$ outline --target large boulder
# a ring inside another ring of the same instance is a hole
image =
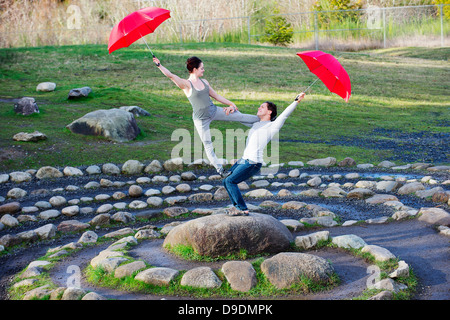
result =
[[[173,228],[166,237],[163,245],[164,247],[180,245],[187,245],[192,247],[198,254],[212,257],[225,256],[229,254],[238,252],[242,249],[246,250],[248,254],[252,255],[266,252],[269,253],[276,253],[288,249],[293,238],[286,226],[271,216],[257,213],[251,213],[247,216],[229,216],[225,214],[217,214],[196,219],[187,222]]]
[[[67,128],[74,133],[88,135],[103,136],[110,140],[118,142],[126,142],[135,139],[140,132],[140,130],[132,113],[119,109],[112,109],[108,110],[99,110],[91,112],[69,124]]]

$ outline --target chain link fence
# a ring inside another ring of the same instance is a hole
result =
[[[224,42],[256,44],[264,44],[265,27],[268,20],[275,16],[282,16],[293,28],[292,46],[311,49],[352,51],[377,48],[412,46],[445,47],[450,45],[450,24],[445,12],[450,9],[450,5],[440,4],[383,8],[374,6],[358,10],[342,10],[302,12],[262,16],[257,14],[224,18],[207,18],[188,20],[180,18],[183,13],[172,11],[172,18],[163,23],[154,33],[145,38],[150,43]],[[59,13],[57,23],[48,28],[30,27],[2,24],[0,31],[0,47],[40,46],[45,45],[102,44],[107,44],[110,32],[115,24],[107,19],[99,19],[95,27],[88,23],[89,15],[82,6],[70,5],[65,11]],[[153,1],[127,1],[122,8],[114,7],[116,16],[122,16],[147,5],[154,5]],[[114,8],[96,9],[95,15],[107,15],[108,11]]]

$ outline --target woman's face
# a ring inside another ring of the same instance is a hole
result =
[[[199,77],[202,77],[204,73],[204,71],[205,71],[203,62],[201,62],[199,66],[199,68],[194,68],[193,72]]]

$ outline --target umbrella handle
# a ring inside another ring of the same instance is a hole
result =
[[[156,58],[156,56],[155,56],[150,48],[147,43],[145,39],[140,32],[141,37],[144,41],[147,47],[152,55],[153,58]],[[159,64],[155,63],[156,66],[159,66],[157,65]]]

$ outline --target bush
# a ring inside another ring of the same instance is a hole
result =
[[[288,23],[284,17],[278,16],[272,16],[267,22],[264,31],[265,35],[263,38],[263,40],[276,45],[286,46],[292,42],[293,33],[293,29],[290,23]]]

